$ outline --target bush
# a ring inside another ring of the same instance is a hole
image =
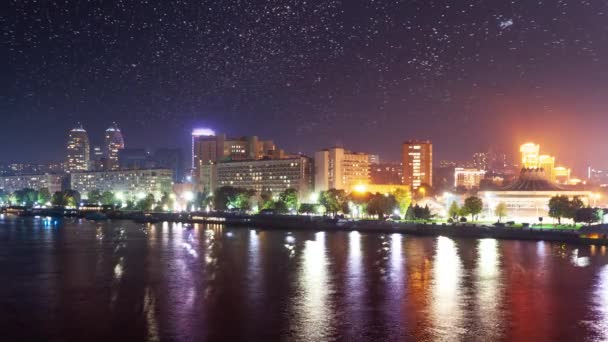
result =
[[[460,220],[461,223],[466,223],[467,222],[467,218],[463,217],[461,217]]]

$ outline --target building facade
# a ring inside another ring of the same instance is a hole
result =
[[[152,194],[158,199],[165,193],[171,193],[173,182],[173,171],[166,169],[149,169],[147,170],[124,170],[110,171],[78,172],[72,173],[70,181],[71,189],[79,191],[83,195],[93,190],[106,191],[114,192],[118,196],[125,200],[135,200],[143,195]]]
[[[486,171],[482,170],[475,169],[461,168],[456,168],[454,171],[454,187],[457,188],[461,187],[467,189],[479,188],[481,181],[485,178]]]
[[[370,183],[370,169],[369,156],[364,153],[357,153],[351,152],[342,148],[333,148],[315,152],[315,191],[324,191],[330,189],[336,189],[340,190],[351,191],[358,185]]]
[[[404,183],[409,186],[414,190],[418,189],[423,184],[433,185],[433,179],[432,175],[433,165],[432,161],[433,155],[433,146],[431,141],[410,140],[405,142],[403,145],[403,165],[404,169],[403,173],[404,177]]]
[[[0,189],[6,192],[13,192],[24,189],[30,188],[38,191],[43,188],[47,188],[51,194],[62,190],[62,176],[55,174],[39,174],[35,175],[30,175],[8,176],[0,177]]]
[[[69,132],[67,147],[66,172],[84,171],[88,170],[90,165],[90,145],[88,135],[86,131],[80,124]]]
[[[112,126],[106,129],[104,138],[105,138],[104,148],[105,162],[105,170],[109,170],[111,171],[120,169],[119,160],[119,151],[125,148],[124,140],[122,133],[115,122]]]
[[[226,161],[253,160],[258,160],[266,158],[276,158],[277,154],[274,143],[269,140],[261,140],[256,136],[248,136],[237,138],[229,138],[224,134],[216,134],[212,130],[206,129],[195,129],[192,133],[192,161],[193,177],[195,182],[199,183],[203,165],[210,165]]]
[[[228,161],[209,166],[202,169],[210,174],[211,186],[214,192],[217,187],[229,186],[246,189],[252,189],[259,193],[264,192],[269,192],[276,194],[290,188],[296,189],[302,199],[308,198],[313,189],[313,161],[308,157],[300,156],[295,158],[239,161]]]
[[[370,165],[370,180],[372,184],[403,184],[403,164],[394,162],[396,163],[386,163],[374,164]]]

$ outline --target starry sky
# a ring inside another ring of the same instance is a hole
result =
[[[557,155],[558,162],[581,168],[588,164],[608,167],[608,141],[604,132],[608,126],[608,1],[604,0],[342,0],[255,0],[197,1],[5,0],[0,11],[0,118],[0,160],[62,160],[67,131],[78,121],[82,122],[94,144],[101,142],[104,129],[114,120],[122,127],[127,147],[182,146],[186,152],[192,127],[207,127],[233,135],[255,135],[272,140],[287,151],[310,153],[319,148],[336,145],[381,155],[384,159],[399,159],[400,144],[408,138],[433,139],[436,159],[464,159],[491,146],[514,154],[517,145],[531,139],[541,144],[544,151]]]

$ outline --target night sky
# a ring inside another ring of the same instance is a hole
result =
[[[310,153],[318,148],[340,145],[398,160],[401,141],[412,138],[430,138],[435,142],[436,159],[464,159],[491,146],[511,152],[524,140],[534,140],[564,163],[581,168],[586,164],[608,166],[608,1],[604,0],[438,1],[372,0],[194,1],[46,1],[6,0],[0,6],[1,43],[0,76],[0,160],[62,160],[67,132],[78,120],[84,124],[93,143],[101,143],[103,131],[112,121],[117,121],[124,133],[127,147],[181,146],[186,150],[191,128],[202,125],[233,135],[253,134],[273,140],[288,151]]]

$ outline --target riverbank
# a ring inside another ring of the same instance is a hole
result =
[[[578,244],[608,245],[608,228],[600,226],[585,227],[580,229],[548,229],[530,228],[498,227],[487,225],[463,224],[395,222],[372,220],[350,220],[316,216],[282,215],[250,215],[227,213],[154,213],[115,211],[109,211],[100,216],[95,216],[95,220],[111,219],[120,220],[131,220],[141,223],[156,223],[167,222],[220,224],[238,227],[246,227],[264,230],[280,230],[293,231],[297,230],[312,231],[352,231],[386,233],[397,233],[424,236],[442,236],[460,238],[472,238],[476,239],[485,238],[560,242]],[[90,219],[89,213],[71,210],[63,212],[56,209],[50,209],[20,214],[24,216],[73,216]]]

